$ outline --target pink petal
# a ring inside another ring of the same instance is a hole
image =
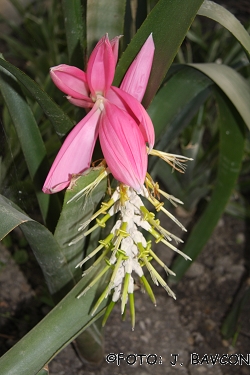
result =
[[[55,84],[61,91],[70,96],[76,98],[80,99],[84,99],[88,101],[92,101],[89,97],[89,92],[86,75],[83,71],[75,67],[63,64],[56,66],[51,68],[50,73],[52,79]]]
[[[90,99],[88,100],[72,98],[71,96],[67,96],[68,101],[72,104],[79,107],[88,108],[92,108],[94,106],[94,102]]]
[[[113,38],[110,42],[112,49],[115,61],[115,66],[117,63],[118,58],[119,44],[119,39],[122,37],[120,36],[115,36],[117,37]]]
[[[42,190],[45,193],[51,194],[60,191],[69,185],[72,175],[81,173],[85,169],[89,168],[94,147],[98,133],[98,122],[100,115],[100,111],[97,104],[73,129],[68,135],[55,159],[47,177]]]
[[[104,95],[111,85],[114,77],[115,67],[115,63],[116,63],[111,45],[107,35],[100,40],[96,46],[91,54],[88,62],[87,71],[87,78],[90,90],[93,97],[96,98],[97,94]]]
[[[155,46],[153,41],[152,34],[150,35],[144,44],[134,60],[127,71],[121,84],[120,88],[128,93],[141,102],[145,92],[150,74],[153,60]]]
[[[154,144],[155,140],[155,134],[153,125],[151,120],[148,114],[145,109],[138,100],[137,100],[129,94],[125,92],[119,88],[112,86],[108,92],[106,96],[108,100],[117,106],[121,109],[129,113],[135,120],[137,122],[146,143],[148,143],[150,148],[152,148]]]
[[[132,117],[128,113],[123,111],[111,103],[106,100],[105,106],[100,119],[99,137],[102,150],[108,166],[115,179],[127,185],[132,187],[136,190],[140,190],[144,182],[147,169],[147,153],[144,140],[138,126]]]

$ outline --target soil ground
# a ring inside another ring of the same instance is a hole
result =
[[[49,365],[50,375],[104,375],[111,374],[124,375],[130,373],[137,375],[153,374],[186,375],[212,374],[219,375],[246,375],[250,373],[250,303],[242,309],[238,337],[234,347],[231,340],[224,340],[221,334],[221,325],[237,293],[242,293],[250,283],[246,270],[246,254],[249,254],[249,225],[237,219],[224,215],[202,253],[192,265],[180,284],[172,286],[177,298],[176,302],[170,298],[161,287],[153,287],[157,300],[157,307],[153,306],[148,296],[139,291],[135,292],[136,308],[136,327],[132,333],[129,320],[122,323],[119,306],[116,307],[107,323],[105,330],[105,354],[102,362],[98,367],[82,363],[71,345],[64,349]],[[18,266],[13,258],[14,248],[8,249],[0,244],[0,356],[9,349],[47,314],[49,310],[47,297],[41,273],[31,253],[27,262]],[[243,22],[249,20],[250,13],[249,0],[222,0],[218,2],[225,6]],[[166,264],[170,264],[173,256],[171,252],[162,246],[157,246],[157,254]],[[145,354],[140,365],[140,356],[133,365],[135,354]],[[240,353],[248,361],[249,365],[245,364],[240,365]],[[125,360],[121,359],[118,367],[118,353],[122,353]],[[217,357],[216,364],[211,363]],[[156,364],[152,364],[156,358]]]
[[[102,362],[98,367],[81,362],[71,345],[64,349],[49,365],[50,375],[105,375],[110,373],[122,375],[130,373],[141,375],[152,374],[155,370],[157,374],[182,375],[214,374],[218,375],[249,374],[250,364],[250,308],[249,304],[244,307],[241,315],[239,332],[236,345],[232,347],[232,341],[223,339],[220,330],[223,319],[228,311],[234,296],[244,282],[245,286],[250,284],[250,280],[245,279],[246,270],[244,254],[247,249],[247,229],[244,222],[225,215],[220,221],[213,235],[201,254],[178,285],[174,285],[173,289],[177,296],[176,302],[160,287],[154,287],[154,292],[157,299],[157,307],[153,306],[148,296],[139,291],[135,292],[136,308],[136,327],[132,333],[129,319],[122,323],[118,304],[105,327],[105,354]],[[18,266],[14,261],[11,254],[5,247],[1,247],[0,258],[1,263],[0,280],[0,298],[1,320],[0,325],[1,355],[5,352],[47,313],[49,309],[44,302],[44,293],[42,279],[36,266],[31,257],[26,265]],[[157,253],[166,264],[170,264],[173,254],[163,246],[157,245]],[[239,364],[240,358],[238,354],[242,354],[249,364]],[[145,354],[140,365],[140,356],[132,366],[136,357],[132,354]],[[218,353],[216,365],[212,365],[211,355],[215,358]],[[121,359],[118,367],[118,356],[119,352],[127,360]],[[197,363],[203,359],[202,365]],[[32,276],[27,270],[32,270]],[[114,356],[107,355],[114,352]],[[230,362],[222,365],[221,362]],[[152,364],[156,359],[156,364]]]

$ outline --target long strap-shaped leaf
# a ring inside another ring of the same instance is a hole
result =
[[[81,261],[84,256],[83,251],[83,247],[85,242],[85,238],[83,234],[83,231],[79,232],[79,227],[90,218],[101,199],[104,195],[106,190],[107,182],[106,178],[92,190],[93,191],[84,198],[74,199],[75,195],[80,192],[96,180],[104,170],[103,168],[94,168],[96,169],[86,171],[84,175],[76,179],[71,188],[66,190],[65,194],[63,207],[61,213],[54,235],[63,252],[76,283],[81,276],[81,271],[79,268],[75,269],[75,266]]]
[[[114,38],[116,36],[122,35],[123,33],[124,18],[126,1],[124,0],[115,1],[113,0],[92,0],[87,2],[87,33],[88,55],[89,55],[98,40],[104,35],[108,33],[110,38]]]
[[[84,62],[86,46],[86,34],[85,36],[86,28],[86,19],[85,15],[86,11],[85,6],[83,6],[81,0],[72,0],[70,1],[66,0],[62,0],[62,4],[64,15],[67,44],[69,60],[70,65],[74,65],[81,69],[85,68],[84,67]]]
[[[119,61],[116,71],[115,81],[115,85],[119,85],[126,71],[150,33],[153,33],[154,42],[156,47],[153,65],[149,81],[147,90],[145,94],[143,102],[146,108],[148,106],[158,89],[172,62],[197,12],[203,1],[201,0],[160,0],[153,9],[129,45]]]
[[[64,199],[64,203],[54,236],[58,242],[67,262],[68,267],[73,277],[72,282],[76,283],[81,277],[81,268],[74,268],[82,259],[84,255],[83,250],[85,239],[82,232],[78,231],[80,225],[87,221],[92,214],[95,208],[105,193],[107,183],[106,179],[102,180],[92,191],[87,197],[78,199],[71,199],[78,193],[88,186],[101,175],[103,168],[96,168],[85,172],[84,176],[78,177],[71,188],[66,190]],[[101,362],[103,355],[103,348],[102,331],[100,327],[101,322],[97,321],[76,339],[77,350],[79,355],[86,360],[93,362]],[[65,288],[64,292],[69,292],[71,284],[68,289]],[[86,302],[86,309],[88,303],[92,304],[94,302],[90,300],[89,302]],[[95,245],[95,247],[98,243],[98,238]],[[60,294],[58,297],[62,297]]]
[[[0,240],[6,236],[11,231],[18,226],[22,229],[41,267],[51,294],[59,293],[62,289],[69,286],[70,283],[73,288],[72,274],[68,268],[66,259],[57,241],[49,230],[39,223],[33,220],[23,212],[9,200],[1,195],[0,196]]]
[[[39,85],[29,77],[23,72],[8,62],[0,58],[0,65],[4,68],[9,72],[15,76],[18,81],[25,86],[25,87],[35,99],[39,104],[51,122],[54,127],[56,132],[61,136],[65,135],[72,127],[73,125],[72,121],[69,118],[57,105],[39,86]]]
[[[13,76],[9,72],[2,68],[0,68],[0,89],[8,109],[18,136],[19,141],[28,167],[31,178],[33,180],[36,194],[42,215],[45,223],[47,223],[49,228],[54,229],[59,215],[59,203],[56,196],[51,197],[42,193],[41,189],[47,173],[49,169],[49,163],[47,157],[46,150],[39,130],[36,121],[30,108],[18,84]]]
[[[243,154],[244,144],[244,136],[242,128],[243,121],[225,96],[217,93],[216,97],[219,111],[220,137],[220,150],[218,170],[216,183],[210,200],[206,209],[194,227],[182,251],[188,254],[194,261],[210,237],[215,227],[225,208],[234,187],[240,171]],[[176,278],[170,277],[172,282],[178,282],[184,274],[190,264],[184,260],[178,257],[171,268],[177,274]]]
[[[205,0],[201,6],[197,14],[203,16],[205,16],[219,23],[231,32],[239,42],[241,44],[250,60],[250,37],[247,31],[236,17],[226,9],[218,4],[212,1]]]
[[[238,72],[231,68],[225,65],[212,63],[208,63],[204,64],[189,64],[194,68],[200,71],[206,75],[220,87],[236,108],[242,117],[249,129],[250,129],[250,87],[248,83]]]
[[[77,299],[77,297],[90,281],[93,276],[93,272],[81,280],[68,294],[45,318],[0,359],[0,363],[1,375],[36,375],[43,367],[47,363],[61,350],[100,317],[103,313],[102,309],[108,301],[103,302],[100,308],[100,312],[93,317],[89,313],[89,307],[96,296],[96,288],[94,285],[83,298]]]
[[[154,125],[157,145],[157,149],[168,152],[171,143],[190,122],[211,93],[211,87],[214,83],[201,73],[188,67],[182,65],[169,79],[164,86],[160,89],[150,105],[148,111]],[[149,160],[149,169],[152,177],[154,178],[161,163],[158,158],[150,157]],[[172,176],[161,174],[161,180],[164,181],[164,175],[167,180]],[[175,194],[183,201],[183,198],[176,190]],[[189,81],[188,90],[183,89],[187,82]]]
[[[213,83],[203,74],[184,65],[180,65],[178,70],[174,72],[164,85],[158,92],[147,110],[153,122],[157,141],[161,141],[162,137],[167,138],[165,143],[170,144],[172,139],[176,138],[185,125],[185,117],[187,117],[187,112],[192,111],[194,116],[200,106],[207,98],[209,92],[209,88]],[[188,90],[184,89],[187,81],[188,83]],[[181,122],[178,120],[182,118]]]

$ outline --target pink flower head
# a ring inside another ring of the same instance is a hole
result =
[[[112,86],[118,54],[119,36],[110,41],[106,34],[98,43],[91,54],[89,59],[86,73],[75,67],[62,64],[51,69],[51,77],[56,86],[67,95],[68,100],[74,105],[91,109],[85,117],[74,127],[65,140],[50,170],[43,187],[43,193],[55,193],[67,187],[70,183],[72,174],[78,174],[90,167],[93,151],[98,135],[103,154],[110,171],[117,180],[126,185],[130,186],[136,190],[140,189],[144,182],[147,169],[147,161],[146,142],[152,149],[154,142],[154,129],[151,121],[145,109],[140,103],[144,95],[151,70],[154,52],[154,42],[151,34],[148,38],[128,70],[119,88]]]

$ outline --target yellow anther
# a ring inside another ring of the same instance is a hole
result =
[[[101,207],[99,211],[97,212],[104,213],[106,214],[106,210],[110,208],[114,203],[114,201],[115,200],[111,199],[107,202],[103,202],[101,203]]]
[[[129,236],[129,233],[126,232],[127,224],[127,222],[122,222],[121,226],[116,230],[116,234],[117,238],[119,236],[120,238],[120,242],[121,240],[121,239]]]
[[[164,204],[163,202],[156,201],[155,203],[157,204],[154,204],[155,206],[156,211],[159,212]]]
[[[148,231],[156,238],[155,242],[157,243],[161,242],[164,238],[164,236],[159,233],[153,228],[152,228]]]
[[[117,259],[121,257],[123,261],[124,260],[125,260],[129,259],[129,256],[127,256],[126,252],[123,250],[122,249],[118,249],[115,255]]]
[[[140,253],[140,257],[143,253],[144,255],[145,249],[142,244],[143,243],[137,243],[137,246]]]
[[[96,224],[94,226],[84,233],[84,236],[87,236],[92,232],[99,227],[100,227],[104,228],[106,225],[106,221],[111,217],[109,216],[111,215],[107,214],[102,218],[100,219],[96,218]]]
[[[158,182],[154,182],[151,176],[147,172],[146,181],[146,185],[148,192],[150,187],[151,191],[152,189],[152,194],[150,191],[149,193],[153,200],[155,196],[156,197],[159,199],[160,199],[159,189],[159,185]]]
[[[109,260],[110,259],[104,259],[107,265],[111,267],[112,265]]]
[[[98,225],[99,226],[103,228],[107,225],[105,224],[108,219],[110,218],[110,214],[106,214],[105,216],[100,219],[96,218],[96,221]]]
[[[129,232],[128,234],[125,230],[123,230],[120,228],[116,230],[116,236],[120,236],[124,238],[128,236],[129,236]]]
[[[146,249],[148,251],[150,251],[152,242],[150,239],[148,242],[147,240],[147,244]]]
[[[106,225],[105,222],[104,222],[100,219],[97,218],[96,221],[99,227],[105,228]]]
[[[151,221],[155,217],[154,213],[151,212],[147,210],[145,206],[141,206],[140,209],[143,214],[143,216],[144,220],[149,221]]]
[[[127,190],[127,186],[126,186],[122,184],[120,184],[120,202],[123,207],[125,203],[128,199]]]
[[[156,237],[155,243],[158,243],[162,241],[164,237],[161,235],[159,235],[157,239]]]
[[[112,244],[110,243],[114,236],[111,232],[104,240],[101,240],[98,242],[106,248],[110,246]]]

